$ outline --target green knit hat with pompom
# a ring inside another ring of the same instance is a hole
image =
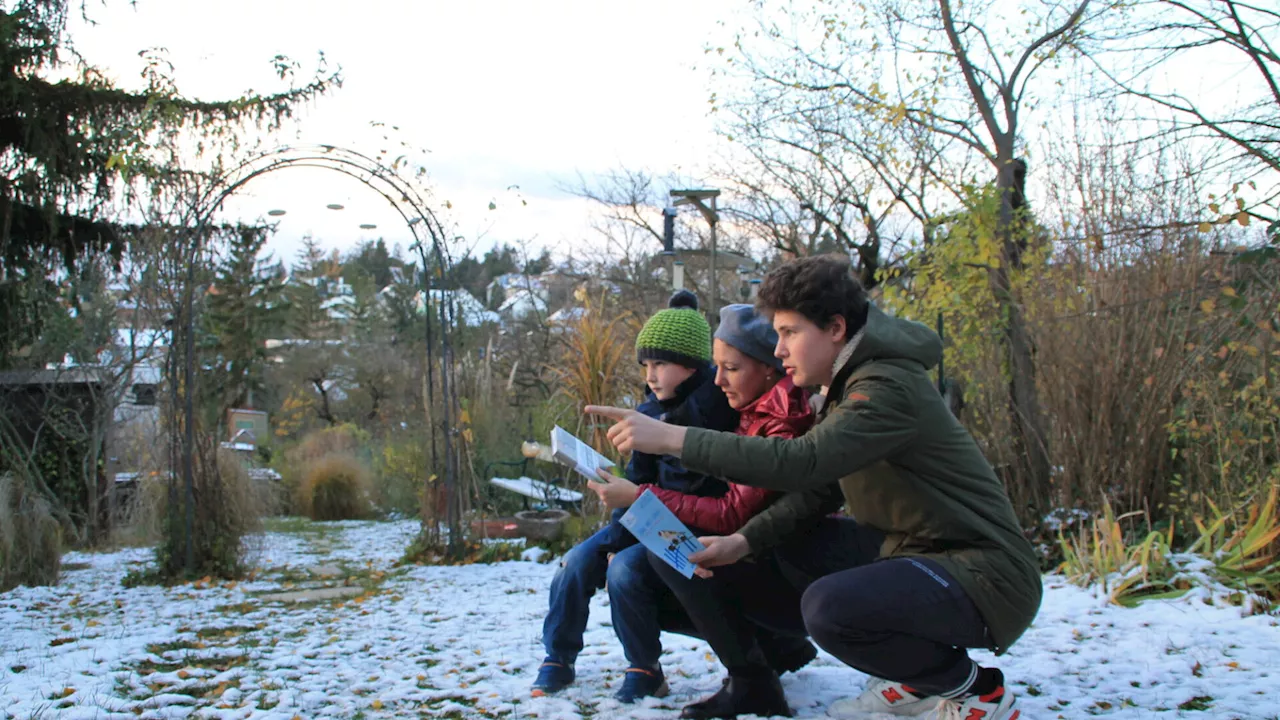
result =
[[[636,340],[637,361],[642,363],[646,360],[661,360],[696,369],[706,367],[712,359],[711,330],[709,324],[699,311],[697,298],[692,292],[682,289],[672,295],[666,308],[655,313],[645,324]]]

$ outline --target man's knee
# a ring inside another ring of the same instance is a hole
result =
[[[801,598],[801,611],[806,629],[811,637],[824,648],[855,645],[879,641],[889,632],[882,624],[871,617],[878,615],[874,603],[861,593],[864,588],[837,574],[824,577],[812,583]]]
[[[859,597],[856,589],[838,575],[829,575],[818,580],[810,585],[801,598],[801,611],[806,629],[811,637],[821,645],[854,643],[867,641],[878,635],[879,631],[872,626],[865,625],[863,614],[866,605]]]
[[[808,587],[801,598],[801,612],[808,634],[821,644],[824,640],[838,636],[842,627],[838,611],[840,607],[838,586],[828,577],[817,580]]]

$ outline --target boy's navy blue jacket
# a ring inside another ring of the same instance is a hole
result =
[[[720,431],[732,431],[737,428],[739,417],[737,412],[730,407],[721,389],[714,384],[715,372],[714,366],[706,366],[698,370],[678,387],[674,397],[666,401],[660,401],[647,389],[644,402],[636,408],[641,413],[671,424]],[[687,470],[676,457],[665,455],[659,456],[634,451],[626,470],[626,477],[636,484],[651,483],[663,488],[687,494],[715,497],[723,496],[728,488],[724,481],[712,476]]]

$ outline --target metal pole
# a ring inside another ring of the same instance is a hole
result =
[[[711,248],[709,265],[710,279],[710,304],[709,309],[710,321],[713,327],[718,323],[718,279],[716,273],[717,230],[718,218],[716,197],[712,196],[710,200],[710,240]]]
[[[445,463],[446,522],[449,527],[449,536],[448,545],[451,554],[457,550],[458,528],[454,518],[457,506],[455,468],[451,438],[451,426],[450,411],[452,402],[449,378],[452,362],[449,335],[447,307],[449,303],[443,295],[440,305],[441,337],[441,350],[442,416]]]
[[[432,329],[432,314],[430,290],[431,284],[425,247],[420,245],[420,255],[423,266],[422,271],[423,313],[426,329],[426,357],[427,391],[424,401],[427,406],[427,417],[432,419],[434,410],[434,341]],[[436,442],[435,423],[430,421],[427,427],[431,451],[431,466],[425,477],[424,498],[430,499],[430,477],[439,468]]]
[[[194,315],[195,269],[199,243],[199,237],[197,233],[192,236],[192,243],[188,259],[188,268],[185,292],[185,361],[183,386],[184,404],[184,424],[183,470],[185,491],[185,533],[184,566],[188,574],[194,573],[195,567],[193,533],[194,535],[194,424],[195,420],[193,392],[194,364]]]

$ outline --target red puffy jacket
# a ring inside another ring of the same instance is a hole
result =
[[[723,535],[728,535],[738,531],[747,521],[770,503],[776,492],[730,482],[727,493],[721,497],[702,497],[665,489],[649,484],[638,485],[638,493],[650,490],[685,524],[707,532]],[[740,419],[736,434],[750,436],[793,438],[802,435],[814,423],[815,415],[809,404],[808,392],[796,386],[788,375],[750,405],[740,410]]]

